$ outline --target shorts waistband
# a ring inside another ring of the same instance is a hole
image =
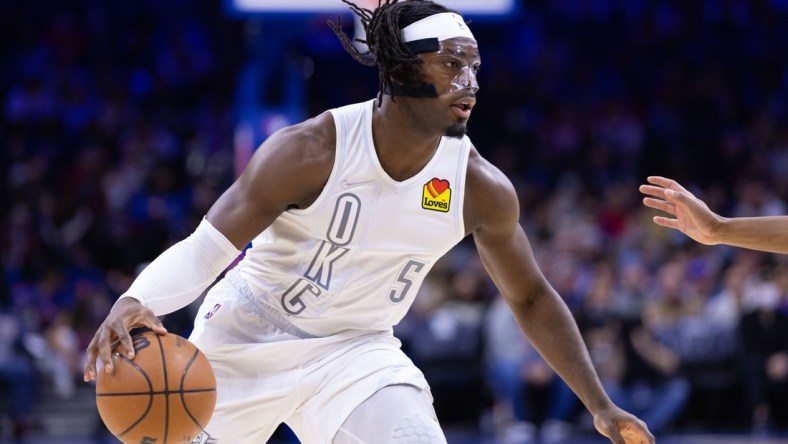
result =
[[[283,331],[291,335],[303,339],[319,337],[306,332],[289,322],[281,312],[261,301],[255,296],[252,290],[237,270],[230,270],[225,276],[224,280],[238,292],[239,300],[253,313]]]

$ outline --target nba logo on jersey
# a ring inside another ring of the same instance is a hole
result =
[[[218,303],[214,305],[214,306],[204,317],[205,320],[209,319],[221,308],[221,304]]]
[[[422,204],[422,208],[435,211],[448,212],[451,198],[451,191],[448,180],[441,180],[437,178],[434,178],[424,185]]]

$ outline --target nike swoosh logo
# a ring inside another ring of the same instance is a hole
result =
[[[348,178],[344,178],[341,183],[341,184],[344,188],[348,188],[352,187],[371,182],[373,180],[364,180],[355,182],[351,182],[346,179]]]

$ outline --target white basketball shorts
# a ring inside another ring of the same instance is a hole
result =
[[[428,385],[422,373],[400,349],[400,342],[389,332],[367,332],[349,331],[323,338],[302,338],[271,324],[249,300],[249,290],[237,276],[229,275],[208,292],[195,320],[194,330],[189,339],[199,347],[212,364],[217,380],[217,407],[205,430],[212,440],[221,444],[261,444],[266,442],[280,423],[286,423],[304,444],[330,443],[353,409],[386,385],[407,384],[428,392]]]

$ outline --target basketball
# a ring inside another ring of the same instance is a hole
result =
[[[100,417],[110,432],[125,443],[190,443],[201,433],[212,415],[216,400],[216,383],[213,371],[208,361],[199,349],[185,338],[171,333],[160,335],[153,332],[145,332],[132,336],[135,355],[133,360],[128,360],[124,347],[118,343],[114,346],[112,354],[114,373],[98,372],[96,387],[96,402]]]

